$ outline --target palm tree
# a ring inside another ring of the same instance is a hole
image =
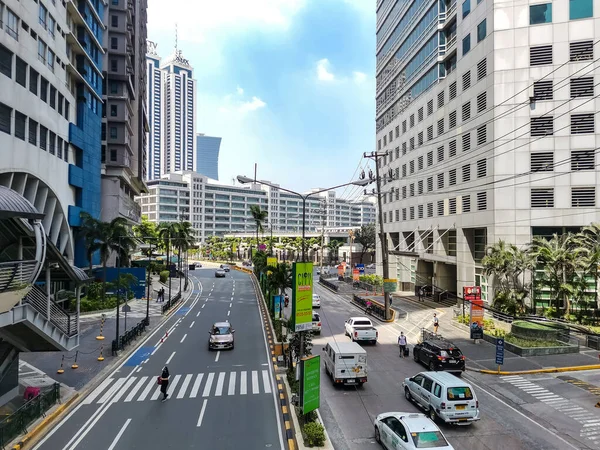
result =
[[[343,245],[343,241],[331,240],[330,241],[327,245],[327,246],[330,251],[330,261],[333,262],[338,260],[338,258],[339,248]]]
[[[158,236],[163,246],[166,250],[167,255],[167,259],[166,263],[170,274],[171,271],[171,253],[170,253],[172,242],[171,244],[172,238],[176,237],[177,230],[176,232],[177,223],[173,222],[169,222],[165,223],[160,223],[157,228]]]
[[[264,232],[263,222],[267,219],[268,212],[260,209],[260,206],[256,205],[251,205],[250,210],[252,217],[255,222],[256,226],[256,230],[257,248],[258,249],[259,232]]]
[[[93,256],[96,250],[94,249],[93,245],[100,235],[101,222],[86,212],[82,212],[80,216],[81,218],[81,224],[77,234],[84,239],[86,250],[86,256],[89,263],[89,276],[92,277],[93,263]]]
[[[173,246],[178,249],[178,271],[180,275],[182,272],[182,252],[187,252],[190,247],[194,245],[195,239],[194,231],[190,222],[185,221],[183,222],[174,224],[174,235],[172,240]],[[181,281],[180,283],[180,291],[181,289]]]

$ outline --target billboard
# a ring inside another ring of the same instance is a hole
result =
[[[353,274],[352,272],[354,282],[358,282],[360,278],[360,274],[359,269],[355,269],[357,268],[353,269]]]
[[[397,279],[384,279],[383,282],[384,292],[387,293],[396,292],[397,290]]]
[[[302,359],[302,366],[301,370],[302,376],[301,391],[302,411],[304,415],[319,408],[320,404],[320,356],[317,355]]]
[[[297,262],[293,264],[292,277],[293,286],[292,291],[292,314],[291,318],[294,332],[303,331],[310,331],[312,328],[312,305],[313,283],[313,263],[299,263]]]
[[[481,297],[481,288],[478,286],[473,286],[469,287],[463,287],[463,296],[464,300],[470,302],[470,335],[471,339],[483,339],[484,325],[484,316],[483,301]]]

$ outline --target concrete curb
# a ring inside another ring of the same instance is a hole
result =
[[[538,369],[519,371],[496,371],[484,369],[468,369],[479,372],[483,374],[496,375],[515,375],[530,374],[551,373],[555,373],[575,371],[596,370],[600,370],[600,364],[594,365],[551,368]]]
[[[31,440],[35,438],[43,429],[53,422],[66,410],[71,406],[80,395],[79,393],[75,393],[68,401],[56,408],[56,410],[51,413],[45,418],[28,433],[16,444],[12,446],[12,450],[19,450],[23,449],[26,444]]]

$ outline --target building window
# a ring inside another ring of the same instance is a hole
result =
[[[110,115],[114,117],[117,116],[117,105],[110,105]]]
[[[424,141],[423,132],[419,132],[417,138],[418,136],[418,146],[422,146]]]
[[[0,47],[0,72],[6,76],[12,79],[12,61],[13,53],[1,44]]]
[[[471,201],[470,195],[463,195],[462,198],[462,212],[465,213],[469,213],[471,210],[471,204],[470,199]]]
[[[437,107],[440,108],[444,106],[444,91],[438,92]]]
[[[117,150],[115,149],[111,149],[110,152],[110,161],[112,162],[116,162],[117,160]]]
[[[450,158],[456,156],[456,149],[457,147],[456,140],[453,140],[449,142],[449,156]]]
[[[424,190],[424,184],[423,180],[419,180],[417,184],[417,193],[418,195],[422,195]]]
[[[471,168],[470,164],[469,164],[462,166],[462,181],[464,182],[468,182],[470,181],[471,173]]]
[[[589,18],[593,16],[593,0],[569,0],[569,16],[570,20],[573,20],[585,18]]]
[[[465,133],[467,134],[462,135],[462,140],[463,152],[466,152],[470,150],[471,142],[470,137],[470,133]]]
[[[49,82],[44,77],[40,77],[40,97],[44,102],[48,102],[48,92]]]
[[[542,116],[540,117],[532,117],[530,124],[531,128],[530,133],[532,137],[552,135],[553,133],[553,116]]]
[[[487,141],[487,130],[486,125],[483,125],[477,129],[477,145],[482,145],[486,143]]]
[[[457,202],[456,198],[450,198],[449,201],[449,214],[456,214],[457,210]]]
[[[433,101],[432,99],[427,102],[427,114],[428,116],[432,114],[433,114]]]
[[[45,127],[40,125],[40,147],[42,150],[46,150],[47,148],[48,129]]]
[[[455,98],[456,98],[457,92],[457,85],[456,81],[455,81],[451,83],[449,87],[449,99],[452,100]]]
[[[16,82],[22,86],[26,88],[27,86],[27,70],[28,66],[27,63],[17,56],[16,59]]]
[[[429,141],[433,139],[433,125],[429,125],[427,129],[427,140]]]
[[[449,129],[452,129],[457,126],[456,125],[457,119],[456,120],[457,114],[456,110],[453,111],[449,113]]]
[[[470,71],[467,72],[462,75],[463,88],[463,92],[467,90],[470,87],[471,83]]]
[[[595,169],[595,150],[571,150],[571,171],[591,170]]]
[[[552,3],[545,3],[547,4],[530,5],[529,9],[530,17],[530,25],[543,24],[552,22]]]
[[[410,117],[410,128],[413,128],[415,124],[415,117],[413,113]]]
[[[118,83],[116,82],[111,82],[110,85],[110,90],[111,94],[117,94],[118,92]]]
[[[403,164],[402,167],[402,177],[406,177],[407,175],[407,169],[406,164]]]
[[[471,111],[470,106],[470,102],[468,102],[462,105],[462,121],[464,122],[470,119],[470,113]]]
[[[486,109],[487,105],[486,92],[483,92],[477,96],[477,112],[480,113],[482,112]]]
[[[47,64],[51,71],[54,71],[55,54],[54,53],[52,50],[48,49],[47,58]]]
[[[399,132],[399,126],[396,126],[395,129],[395,138],[398,138],[400,133]]]
[[[30,67],[29,74],[29,91],[35,95],[39,94],[38,93],[38,75],[37,71],[36,71]]]
[[[414,137],[411,137],[409,141],[409,146],[411,151],[414,150],[415,146],[415,141]]]
[[[584,77],[580,78],[570,79],[570,94],[571,98],[586,97],[592,97],[594,94],[594,77]]]
[[[58,107],[57,109],[58,113],[62,115],[63,113],[63,108],[64,98],[62,94],[58,93]]]
[[[407,129],[407,122],[405,119],[402,123],[402,133],[406,133]]]
[[[48,11],[44,5],[40,3],[39,6],[39,22],[42,26],[45,30],[46,28],[46,20]]]
[[[400,157],[399,148],[400,147],[396,147],[395,150],[395,158],[398,159]]]
[[[591,39],[587,41],[573,42],[570,43],[570,61],[575,62],[589,60],[593,60],[593,51],[594,43]]]
[[[456,185],[457,181],[457,170],[455,169],[451,169],[449,172],[449,185],[451,186]]]
[[[49,134],[49,153],[53,155],[55,155],[56,151],[56,134],[50,131]]]
[[[111,71],[116,72],[118,69],[118,61],[116,59],[112,59],[110,60],[111,66]]]
[[[534,100],[553,100],[553,80],[541,80],[534,82],[533,87]]]
[[[427,180],[427,191],[429,192],[433,191],[433,177],[428,177]]]
[[[587,134],[594,133],[594,113],[587,114],[571,114],[571,134]]]
[[[487,193],[485,192],[478,192],[477,195],[477,208],[479,211],[486,210],[487,208]]]
[[[118,135],[117,132],[117,128],[115,127],[110,127],[110,138],[112,139],[116,139]]]
[[[486,176],[487,174],[487,168],[486,159],[482,159],[478,161],[477,162],[477,178],[481,178]]]
[[[399,210],[395,210],[395,220],[397,223],[400,219],[400,212]]]
[[[404,222],[407,218],[407,212],[406,208],[403,208],[402,211],[402,219]]]
[[[6,30],[7,34],[13,38],[13,39],[18,40],[18,36],[19,22],[18,16],[12,12],[9,8],[6,8],[7,14]]]
[[[443,216],[444,214],[444,201],[442,200],[438,200],[437,203],[437,215],[439,216]]]
[[[44,41],[38,38],[38,58],[41,62],[45,64],[46,62],[47,46],[44,42]]]
[[[423,219],[423,214],[424,212],[423,205],[418,205],[418,219]]]
[[[56,99],[57,91],[55,87],[51,85],[50,89],[50,93],[49,102],[50,106],[54,109],[56,109]]]
[[[439,189],[443,189],[444,187],[444,173],[439,173],[437,176],[437,188]]]
[[[405,199],[407,198],[407,188],[408,187],[404,186],[402,188],[402,198]]]
[[[487,61],[488,60],[484,59],[477,64],[477,75],[478,81],[482,79],[486,76],[487,72]]]
[[[415,167],[414,160],[413,160],[409,162],[409,173],[412,174],[414,173],[415,169]]]
[[[537,152],[535,153],[531,153],[530,158],[530,168],[531,172],[552,172],[554,169],[554,156],[553,152]]]
[[[418,122],[419,122],[423,121],[424,117],[424,111],[422,106],[418,111]]]
[[[29,128],[28,132],[29,138],[29,143],[33,145],[37,146],[37,139],[38,123],[30,118],[29,119]]]
[[[47,28],[49,33],[54,40],[55,34],[56,20],[50,15],[48,17],[48,21]]]
[[[571,202],[573,207],[595,207],[595,187],[572,187],[572,192],[571,194],[572,198]]]
[[[440,162],[444,161],[444,146],[439,146],[437,150],[437,156],[438,162]]]
[[[118,25],[119,19],[117,15],[111,15],[111,26],[114,27],[118,27]]]
[[[428,167],[433,165],[433,151],[429,151],[427,154],[427,163]]]
[[[414,197],[415,193],[415,190],[414,183],[411,183],[409,187],[409,193],[410,197]]]
[[[477,41],[478,43],[485,39],[487,32],[486,19],[485,19],[477,25]]]
[[[118,49],[118,38],[114,37],[111,37],[111,49],[115,49],[114,50]]]
[[[544,46],[538,46],[530,48],[530,65],[532,66],[551,65],[553,62],[553,56],[552,52],[553,48],[552,45],[546,45]]]
[[[4,104],[0,103],[0,131],[11,135],[11,122],[12,108]]]
[[[437,126],[437,130],[438,136],[442,135],[444,132],[444,119],[442,118],[438,120]]]
[[[470,0],[465,0],[462,4],[462,15],[463,19],[469,15],[470,11]]]
[[[429,218],[433,217],[433,203],[428,203],[427,206],[427,217]]]

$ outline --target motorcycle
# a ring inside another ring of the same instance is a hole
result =
[[[289,296],[287,295],[285,295],[284,300],[284,306],[287,307],[288,307],[289,303]]]

